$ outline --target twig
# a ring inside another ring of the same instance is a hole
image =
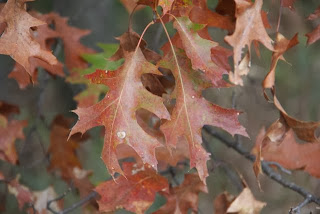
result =
[[[93,190],[90,194],[76,203],[74,203],[71,207],[67,208],[57,214],[65,214],[70,212],[79,207],[80,207],[88,202],[98,196],[98,193],[94,191]]]
[[[64,193],[57,197],[51,200],[47,201],[47,209],[53,213],[54,214],[58,214],[61,212],[58,212],[52,209],[50,205],[54,202],[58,201],[64,198],[68,193],[72,191],[73,188],[71,187],[73,186],[72,183],[69,187]]]
[[[285,168],[278,163],[277,162],[269,161],[265,163],[268,164],[270,167],[270,165],[274,165],[278,167],[281,171],[287,174],[291,175],[293,173],[291,171]]]
[[[301,208],[305,206],[306,205],[311,202],[311,197],[312,197],[311,195],[308,197],[296,207],[295,208],[291,208],[289,212],[289,214],[295,214],[293,213],[297,214],[300,214],[301,210]]]
[[[269,163],[265,161],[261,161],[262,171],[263,169],[264,174],[271,178],[273,180],[280,184],[284,187],[292,190],[296,192],[305,198],[308,199],[308,203],[312,202],[318,204],[316,205],[320,205],[320,198],[319,198],[306,190],[302,187],[292,182],[285,180],[280,174],[275,172],[269,165]],[[245,150],[235,141],[233,142],[226,139],[221,135],[217,133],[212,132],[209,128],[205,126],[204,129],[209,135],[217,139],[223,143],[230,148],[234,149],[236,151],[241,155],[252,162],[256,161],[255,160],[255,156],[251,154]]]

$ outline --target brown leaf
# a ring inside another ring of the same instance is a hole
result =
[[[135,32],[130,28],[129,29],[129,30],[119,37],[115,38],[120,41],[120,46],[118,50],[109,60],[116,61],[122,58],[126,58],[126,56],[132,52],[134,52],[138,44],[140,37],[140,35]],[[160,60],[160,55],[153,51],[147,48],[147,44],[145,40],[142,39],[140,46],[142,52],[144,56],[147,60],[148,61],[156,62]]]
[[[316,136],[315,131],[319,128],[320,124],[320,122],[311,122],[301,121],[294,118],[288,115],[281,105],[276,96],[274,96],[274,104],[278,109],[280,111],[281,115],[285,120],[286,124],[291,128],[292,128],[295,133],[297,137],[304,141],[311,142],[319,142],[319,138],[320,137]]]
[[[277,121],[268,129],[267,134],[263,134],[265,133],[264,129],[261,130],[257,138],[255,146],[252,152],[255,153],[258,147],[262,146],[262,150],[261,152],[263,160],[273,162],[277,162],[283,167],[290,170],[303,170],[307,172],[311,175],[320,178],[320,165],[318,164],[320,160],[320,143],[312,143],[314,144],[306,143],[300,144],[295,141],[294,133],[292,129],[287,130],[283,130],[283,122],[281,126],[278,120]]]
[[[237,19],[235,32],[230,36],[226,36],[225,39],[234,49],[234,74],[229,74],[233,75],[232,82],[235,84],[243,85],[243,82],[239,73],[239,64],[241,60],[242,50],[246,45],[250,52],[250,47],[253,40],[257,40],[270,50],[274,50],[272,43],[272,39],[268,35],[265,29],[261,14],[261,9],[263,2],[262,0],[257,0],[253,3],[243,0],[235,0],[237,8],[236,13],[236,17]]]
[[[155,66],[148,62],[143,55],[139,47],[135,52],[126,53],[126,59],[124,65],[115,71],[110,71],[98,70],[94,73],[86,76],[94,83],[102,83],[108,86],[110,90],[104,99],[98,103],[88,108],[79,108],[74,111],[79,117],[78,121],[71,131],[70,136],[75,133],[79,132],[83,133],[89,129],[96,126],[103,126],[106,128],[105,133],[105,141],[102,153],[102,157],[111,175],[116,172],[123,174],[117,159],[116,148],[119,144],[125,143],[132,147],[138,154],[144,162],[149,164],[156,169],[157,161],[155,155],[155,149],[163,145],[155,138],[147,134],[138,123],[136,117],[136,110],[143,108],[153,113],[161,119],[169,119],[170,115],[163,103],[163,99],[147,91],[143,86],[141,80],[141,75],[148,73],[162,75]]]
[[[286,7],[293,11],[295,10],[294,7],[295,0],[282,0],[282,6],[285,7]]]
[[[33,37],[30,32],[30,29],[34,27],[40,26],[46,23],[42,21],[33,17],[26,12],[24,8],[25,4],[28,0],[9,0],[4,7],[1,12],[0,17],[0,24],[5,22],[7,26],[0,39],[0,53],[3,54],[9,55],[17,62],[24,67],[25,70],[32,76],[32,68],[30,64],[29,57],[35,57],[45,61],[52,65],[57,63],[57,60],[54,55],[52,55],[50,51],[45,50],[41,48],[39,43],[35,41]]]
[[[226,192],[223,193],[218,195],[214,200],[214,213],[217,214],[226,214],[228,208],[234,199],[234,197],[228,193]]]
[[[307,44],[309,45],[314,43],[320,39],[320,25],[316,25],[318,26],[311,32],[306,34],[307,38],[308,36]],[[307,19],[310,20],[314,20],[319,18],[320,16],[320,5],[315,11],[315,12],[309,15]]]
[[[140,214],[144,213],[151,205],[155,198],[155,194],[160,191],[168,191],[168,184],[167,179],[159,175],[149,166],[144,166],[143,168],[139,169],[134,168],[133,163],[124,163],[123,166],[126,176],[127,177],[122,176],[114,180],[107,181],[102,183],[97,186],[95,190],[100,194],[101,198],[97,201],[99,205],[99,210],[102,212],[108,212],[113,211],[120,208],[124,208],[129,211]]]
[[[3,125],[2,127],[0,122],[0,159],[3,160],[7,161],[13,164],[16,164],[18,159],[16,150],[15,145],[15,140],[18,139],[24,139],[23,128],[27,126],[27,121],[22,121],[12,120],[8,122],[6,119],[4,127]]]
[[[120,0],[123,5],[127,10],[130,15],[135,7],[136,7],[135,11],[139,11],[138,10],[143,8],[145,6],[139,5],[137,7],[137,4],[138,0]]]
[[[279,33],[277,33],[276,41],[274,49],[276,49],[275,50],[272,55],[272,60],[270,70],[269,72],[266,76],[262,84],[264,89],[269,88],[273,88],[275,84],[275,74],[277,63],[279,59],[283,59],[284,61],[283,55],[287,50],[293,47],[299,43],[298,38],[298,34],[295,34],[295,35],[291,40],[287,40],[284,36]],[[265,96],[266,98],[267,96],[264,90]]]
[[[193,7],[189,15],[191,21],[195,23],[205,24],[210,27],[215,27],[227,30],[231,33],[234,29],[234,22],[232,18],[233,17],[221,15],[218,13],[211,11],[207,6],[203,7],[199,6],[194,6],[196,7]]]
[[[167,201],[168,202],[157,211],[156,210],[155,214],[176,213],[188,213],[188,210],[191,209],[195,212],[199,211],[198,210],[198,206],[199,194],[201,192],[207,193],[208,191],[207,187],[206,186],[199,178],[197,174],[185,174],[185,177],[183,183],[179,186],[171,188],[170,187],[170,192],[169,194],[165,193],[161,193],[166,197]]]
[[[70,179],[74,178],[73,171],[75,167],[81,168],[81,164],[76,154],[76,150],[79,146],[80,142],[86,140],[86,135],[82,139],[80,135],[74,135],[67,141],[69,133],[69,128],[72,122],[73,121],[62,116],[57,116],[52,124],[50,138],[50,145],[48,151],[50,155],[50,164],[47,170],[59,170],[62,178],[69,181]]]
[[[163,15],[167,13],[167,12],[171,10],[172,5],[174,1],[175,0],[159,0],[158,5],[162,7],[163,11]]]
[[[227,212],[228,213],[248,214],[259,214],[260,212],[266,204],[267,203],[261,202],[255,199],[252,193],[248,187],[247,187],[243,189],[243,190],[231,204],[228,209]]]
[[[191,168],[196,167],[198,171],[201,180],[204,182],[208,174],[206,163],[209,158],[209,155],[201,145],[202,141],[201,130],[204,125],[211,125],[222,128],[227,131],[232,135],[237,134],[248,136],[245,130],[238,121],[237,117],[241,113],[233,109],[226,109],[208,102],[201,96],[201,91],[208,86],[208,82],[206,82],[199,72],[192,70],[190,60],[184,55],[177,53],[178,55],[179,67],[177,67],[172,55],[168,55],[159,63],[159,67],[167,68],[171,70],[176,80],[176,85],[175,90],[172,94],[172,99],[176,99],[176,104],[172,114],[171,120],[164,123],[161,127],[166,139],[167,147],[170,149],[175,148],[181,137],[185,138],[189,144],[190,166]]]

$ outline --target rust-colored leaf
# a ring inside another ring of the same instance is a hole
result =
[[[225,16],[215,12],[211,11],[206,5],[204,6],[194,6],[189,14],[190,20],[195,23],[205,24],[210,27],[215,27],[227,30],[231,33],[234,29],[234,23],[232,17],[228,16]]]
[[[145,166],[139,169],[134,168],[133,163],[124,163],[123,165],[126,177],[121,176],[114,181],[112,180],[104,182],[98,185],[95,190],[100,194],[101,198],[97,201],[99,205],[99,210],[102,212],[108,212],[113,211],[120,208],[124,208],[129,211],[139,214],[143,213],[150,207],[154,200],[156,192],[164,191],[164,192],[168,191],[168,184],[167,180],[163,177],[157,174],[151,167]]]
[[[308,36],[307,44],[309,45],[314,43],[320,39],[320,25],[316,25],[318,26],[311,32],[306,34],[307,38]],[[308,20],[314,20],[319,18],[320,16],[320,6],[315,10],[316,11],[308,16]]]
[[[320,126],[320,122],[311,122],[301,121],[292,117],[288,115],[281,105],[276,96],[274,96],[274,104],[278,109],[280,111],[281,115],[285,120],[286,124],[291,128],[292,128],[295,133],[297,137],[304,141],[311,142],[319,142],[319,136],[316,136],[316,131],[319,127]]]
[[[178,30],[182,43],[183,47],[186,52],[187,56],[191,59],[192,65],[193,70],[199,70],[203,71],[212,82],[214,86],[218,87],[221,80],[223,74],[227,74],[228,71],[225,70],[224,67],[220,67],[212,61],[211,56],[211,49],[217,47],[218,47],[218,43],[213,41],[204,39],[199,36],[197,32],[200,29],[204,27],[203,25],[195,24],[190,21],[188,17],[179,17],[174,23],[174,27]]]
[[[102,83],[108,86],[110,90],[104,99],[98,103],[88,108],[79,108],[74,111],[79,117],[78,121],[71,131],[70,136],[75,133],[79,132],[83,133],[89,129],[96,126],[105,126],[105,141],[102,153],[102,157],[111,175],[116,172],[123,174],[117,159],[116,148],[119,144],[125,143],[132,147],[138,154],[144,162],[149,164],[156,169],[157,161],[155,155],[155,149],[163,145],[157,139],[147,134],[138,123],[136,119],[136,110],[142,108],[153,113],[161,119],[169,119],[170,116],[163,103],[163,99],[147,91],[143,86],[141,79],[142,74],[151,73],[161,75],[155,66],[147,62],[142,52],[139,47],[135,52],[126,53],[126,59],[124,65],[115,71],[110,71],[98,70],[94,73],[87,76],[94,83]]]
[[[57,60],[54,55],[52,55],[50,51],[45,50],[41,48],[39,43],[34,39],[30,32],[31,28],[37,27],[45,24],[45,22],[35,18],[26,12],[24,8],[25,4],[28,0],[9,0],[4,7],[1,12],[0,17],[0,23],[6,23],[6,27],[0,39],[0,53],[3,54],[9,55],[17,62],[24,67],[25,70],[32,76],[32,68],[30,64],[29,57],[35,57],[45,61],[52,65],[57,63]]]
[[[234,84],[243,85],[243,82],[239,73],[239,64],[241,60],[242,50],[247,45],[250,55],[250,47],[253,40],[257,40],[270,50],[274,50],[272,43],[272,39],[268,35],[265,29],[261,14],[261,9],[263,2],[262,0],[257,0],[253,3],[249,2],[245,0],[235,0],[237,8],[236,13],[236,19],[237,17],[235,32],[230,36],[226,36],[225,39],[234,49],[234,73],[230,72],[229,75],[233,78],[230,78]]]
[[[262,145],[261,153],[263,160],[267,161],[276,162],[280,164],[283,167],[290,170],[303,170],[307,172],[311,175],[320,178],[320,165],[318,164],[320,160],[320,143],[297,143],[295,139],[294,133],[292,129],[286,130],[283,122],[276,121],[268,130],[267,134],[263,128],[257,137],[256,144],[252,152],[256,153],[257,149]]]
[[[13,120],[7,121],[6,117],[1,117],[0,120],[0,159],[3,160],[7,161],[13,164],[17,163],[18,158],[15,146],[15,140],[18,139],[24,139],[23,128],[27,126],[27,121],[21,121]],[[2,116],[1,113],[0,116]]]
[[[80,134],[72,136],[67,142],[69,132],[69,128],[72,122],[72,120],[65,118],[61,116],[57,116],[52,124],[50,138],[50,145],[48,151],[50,155],[50,164],[48,168],[50,170],[59,170],[63,179],[69,180],[75,177],[73,173],[74,168],[81,168],[81,164],[76,154],[76,150],[79,146],[80,142],[86,139],[86,136],[81,138]]]
[[[203,183],[196,174],[186,174],[184,180],[184,181],[181,185],[176,187],[170,188],[170,192],[169,194],[165,193],[161,193],[167,198],[167,203],[157,211],[156,210],[155,214],[178,213],[188,213],[189,208],[190,209],[194,212],[198,212],[198,205],[199,193],[202,192],[207,193],[208,191],[207,187]]]
[[[168,149],[175,148],[181,137],[185,137],[189,145],[190,163],[190,167],[196,167],[203,183],[208,175],[206,163],[209,158],[209,155],[201,145],[202,141],[201,134],[201,128],[205,125],[211,125],[222,128],[227,131],[232,135],[237,134],[248,136],[245,130],[238,121],[238,116],[240,112],[233,109],[226,109],[216,105],[208,103],[201,95],[201,90],[209,86],[207,82],[203,80],[204,77],[198,72],[192,70],[190,61],[184,54],[179,54],[178,57],[180,68],[177,67],[173,58],[170,54],[163,60],[159,64],[160,67],[166,68],[171,70],[176,80],[176,85],[175,90],[172,95],[172,99],[176,99],[176,104],[172,114],[171,120],[163,124],[161,128],[165,136]]]
[[[293,47],[299,43],[298,38],[298,34],[295,35],[291,40],[287,40],[284,36],[279,33],[278,33],[276,38],[275,49],[275,50],[272,55],[272,60],[270,70],[266,77],[265,78],[262,85],[264,89],[269,88],[273,88],[275,84],[275,73],[278,60],[280,59],[284,60],[283,55],[287,50]],[[265,97],[267,97],[266,95],[265,93]]]
[[[226,214],[228,208],[234,199],[234,197],[227,192],[225,192],[223,193],[218,195],[214,200],[214,213],[217,214]]]

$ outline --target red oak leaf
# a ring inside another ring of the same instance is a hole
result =
[[[98,185],[95,190],[100,194],[101,198],[97,201],[99,205],[99,210],[103,212],[108,212],[113,211],[120,208],[124,208],[129,211],[140,214],[144,213],[151,205],[155,198],[155,193],[162,191],[168,191],[168,184],[167,179],[157,174],[151,167],[145,166],[140,169],[136,169],[133,167],[133,163],[124,163],[123,165],[126,177],[122,176],[116,179],[104,182]]]
[[[70,136],[75,133],[79,132],[83,133],[89,129],[96,126],[104,126],[106,130],[102,157],[111,175],[116,172],[123,174],[117,159],[116,148],[119,144],[126,143],[134,149],[142,159],[144,163],[148,163],[155,168],[157,167],[157,161],[155,155],[155,149],[163,145],[155,138],[149,135],[144,131],[138,123],[136,117],[136,110],[142,108],[153,113],[161,119],[169,119],[170,115],[163,103],[163,99],[151,93],[145,89],[141,81],[141,74],[151,73],[161,75],[155,66],[148,62],[143,55],[139,47],[135,52],[126,53],[126,59],[124,65],[115,71],[110,71],[98,70],[94,73],[86,76],[94,83],[102,83],[108,86],[110,90],[104,99],[98,103],[88,108],[79,108],[74,111],[79,117],[78,121],[71,131]]]
[[[68,181],[74,177],[74,168],[81,168],[81,164],[76,154],[76,150],[79,146],[79,143],[87,138],[87,136],[82,137],[79,135],[73,135],[67,142],[69,132],[69,128],[72,122],[72,120],[65,118],[61,116],[57,116],[53,122],[51,129],[50,140],[50,145],[48,151],[50,155],[50,164],[47,170],[59,170],[62,178]]]
[[[172,98],[176,99],[176,104],[172,114],[171,120],[163,124],[161,128],[165,136],[168,148],[175,148],[180,138],[184,136],[189,145],[190,161],[190,167],[196,167],[203,183],[208,175],[206,163],[209,158],[208,154],[202,146],[201,128],[205,125],[211,125],[222,128],[232,134],[240,134],[246,136],[248,136],[245,130],[238,121],[239,112],[233,109],[226,109],[219,106],[208,103],[201,95],[201,90],[211,85],[204,81],[202,81],[201,73],[192,70],[190,62],[185,55],[179,54],[178,57],[180,67],[176,66],[173,55],[168,55],[164,60],[160,61],[159,66],[166,68],[171,70],[176,80],[176,86],[172,96]]]
[[[272,43],[272,39],[268,35],[265,29],[261,14],[261,9],[263,2],[262,0],[257,0],[253,3],[249,2],[245,0],[235,0],[237,8],[236,13],[236,19],[237,17],[235,32],[230,36],[226,36],[225,39],[234,49],[234,73],[229,72],[229,80],[235,84],[243,85],[239,69],[239,64],[241,60],[242,50],[247,45],[250,54],[250,47],[253,40],[256,40],[260,42],[266,47],[271,50],[274,50]]]
[[[211,56],[211,49],[217,47],[218,47],[218,43],[213,41],[201,38],[196,31],[204,27],[203,25],[195,24],[190,21],[188,17],[179,17],[174,23],[174,27],[178,30],[184,50],[185,50],[187,55],[190,59],[192,63],[192,68],[195,70],[199,70],[203,71],[212,82],[214,86],[219,87],[222,79],[222,75],[227,73],[228,71],[225,70],[224,67],[220,67],[212,61]]]
[[[18,63],[23,66],[26,71],[31,75],[33,74],[32,67],[29,60],[30,57],[35,57],[45,61],[52,65],[57,63],[57,60],[55,56],[51,54],[51,52],[41,48],[39,43],[35,40],[30,32],[31,28],[40,26],[46,23],[42,21],[33,17],[25,11],[24,7],[26,2],[31,0],[9,0],[5,5],[0,14],[0,23],[6,23],[6,27],[0,39],[0,53],[3,54],[9,55]]]
[[[172,188],[170,188],[170,192],[169,194],[165,193],[161,193],[167,198],[167,203],[157,211],[156,210],[155,214],[176,213],[188,213],[188,210],[191,208],[193,212],[197,212],[198,211],[198,207],[199,193],[202,192],[207,193],[208,191],[207,187],[203,183],[196,174],[186,174],[183,183],[179,186]]]

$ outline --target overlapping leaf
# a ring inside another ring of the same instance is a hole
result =
[[[98,201],[99,206],[99,210],[103,212],[108,212],[113,211],[120,208],[124,208],[129,211],[139,214],[143,213],[150,207],[153,202],[155,198],[155,193],[162,191],[167,192],[169,188],[167,180],[163,177],[159,175],[149,166],[144,166],[143,168],[139,169],[134,168],[133,163],[124,163],[123,166],[126,177],[122,176],[116,179],[115,181],[111,180],[100,184],[96,187],[95,191],[99,193],[101,197]]]
[[[266,47],[271,50],[274,50],[272,43],[272,39],[268,35],[265,29],[263,21],[261,15],[261,10],[263,2],[262,0],[257,0],[253,3],[249,2],[245,0],[235,0],[237,9],[236,12],[236,19],[237,17],[235,32],[230,36],[226,36],[225,39],[233,48],[234,52],[234,72],[229,72],[229,78],[232,83],[242,85],[243,83],[239,70],[239,64],[241,60],[242,50],[247,45],[250,52],[250,47],[253,40],[256,40],[260,42]]]
[[[205,184],[199,179],[198,175],[194,174],[186,174],[184,180],[184,182],[179,186],[171,188],[169,194],[167,193],[162,193],[166,198],[167,199],[167,203],[157,211],[156,210],[155,214],[176,213],[188,213],[189,208],[190,209],[194,212],[198,212],[198,205],[199,193],[202,192],[206,193],[209,191],[208,190]]]
[[[108,86],[110,90],[105,98],[97,104],[87,108],[79,108],[74,111],[79,117],[78,121],[71,131],[70,135],[79,132],[83,133],[89,129],[96,126],[105,126],[105,143],[103,148],[102,157],[111,175],[117,172],[123,174],[118,162],[116,152],[116,148],[119,144],[124,143],[128,144],[135,150],[145,163],[147,163],[156,168],[157,162],[155,155],[155,148],[162,146],[155,138],[149,135],[141,128],[136,119],[136,110],[143,108],[155,114],[160,118],[166,119],[170,118],[169,114],[166,109],[161,98],[148,92],[143,86],[141,80],[141,75],[147,73],[162,75],[151,63],[147,62],[139,47],[135,52],[126,53],[126,57],[124,65],[115,71],[109,71],[99,70],[92,74],[87,76],[94,83],[102,83]]]
[[[176,104],[172,114],[171,120],[163,124],[161,128],[165,136],[168,147],[175,148],[181,137],[185,137],[189,145],[190,161],[190,167],[196,167],[203,183],[208,174],[206,163],[209,158],[208,154],[202,146],[201,129],[204,125],[212,125],[223,129],[227,131],[232,135],[237,134],[248,136],[245,130],[238,121],[238,116],[240,112],[233,109],[226,109],[219,106],[208,103],[201,95],[201,90],[211,85],[209,84],[199,72],[192,70],[189,59],[182,53],[178,55],[179,69],[176,65],[173,56],[169,55],[158,64],[160,66],[171,70],[176,80],[176,86],[172,98],[176,99]]]
[[[81,168],[81,164],[76,154],[76,150],[79,146],[79,143],[87,138],[87,136],[82,137],[79,135],[73,135],[67,142],[69,132],[69,128],[72,121],[68,119],[61,116],[57,116],[53,122],[51,129],[50,140],[50,145],[48,151],[50,155],[50,166],[47,168],[50,170],[59,170],[62,178],[68,180],[74,177],[73,172],[74,168]]]
[[[193,70],[199,70],[203,71],[212,82],[214,86],[220,86],[223,74],[227,74],[228,71],[225,70],[224,67],[220,67],[212,61],[211,56],[211,49],[218,47],[218,43],[213,41],[201,38],[197,33],[198,30],[204,27],[203,25],[195,24],[190,21],[187,17],[179,17],[174,23],[174,27],[178,30],[182,43],[183,47],[186,52],[187,56],[191,59],[192,65]]]
[[[25,4],[28,0],[9,0],[6,4],[2,10],[0,14],[0,23],[6,23],[6,27],[0,39],[0,53],[3,54],[9,55],[18,63],[32,76],[33,71],[29,59],[31,57],[35,57],[45,61],[52,65],[57,63],[56,57],[49,51],[42,49],[40,45],[31,35],[30,30],[33,27],[38,27],[47,23],[33,17],[24,10]]]

